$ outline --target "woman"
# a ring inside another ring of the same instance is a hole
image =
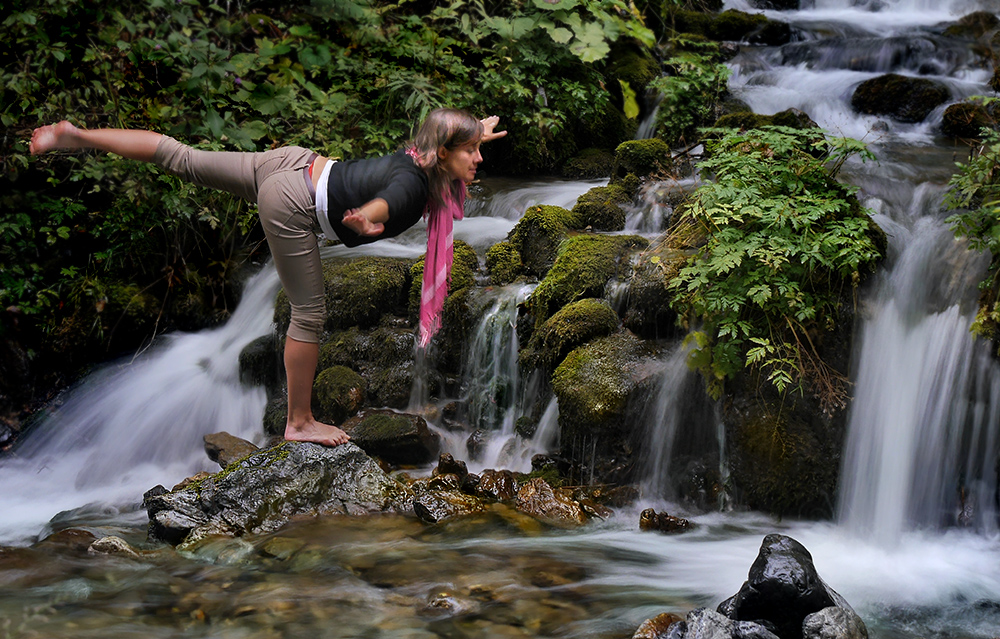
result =
[[[278,274],[292,306],[291,323],[286,336],[284,359],[288,389],[288,410],[284,439],[336,446],[350,439],[342,429],[316,421],[311,410],[311,397],[325,315],[325,294],[316,232],[317,226],[351,246],[399,235],[426,214],[428,221],[428,245],[420,311],[420,346],[425,347],[439,324],[452,258],[452,221],[462,217],[466,183],[473,179],[481,159],[479,144],[507,135],[505,131],[493,132],[500,119],[495,115],[480,121],[462,110],[440,109],[430,112],[408,149],[380,158],[336,162],[298,146],[256,153],[199,151],[158,133],[142,130],[80,129],[65,121],[34,130],[29,148],[32,155],[58,149],[95,149],[154,164],[188,181],[233,193],[257,204],[259,215]]]

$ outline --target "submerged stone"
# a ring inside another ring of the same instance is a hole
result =
[[[583,525],[587,520],[586,516],[579,504],[562,493],[554,490],[550,485],[540,478],[535,478],[521,487],[516,496],[515,506],[517,510],[550,524],[561,527],[572,527]]]

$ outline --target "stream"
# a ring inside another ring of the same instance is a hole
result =
[[[827,131],[868,141],[878,162],[847,164],[842,172],[889,236],[889,258],[863,295],[851,377],[854,383],[837,518],[831,522],[783,520],[721,504],[718,512],[693,513],[674,503],[664,479],[675,446],[705,445],[726,451],[715,409],[696,398],[698,378],[686,368],[680,345],[666,349],[661,387],[648,408],[649,451],[640,502],[582,530],[549,529],[505,509],[432,527],[398,515],[294,521],[274,535],[217,541],[186,553],[146,542],[142,493],[158,484],[169,486],[200,470],[214,470],[202,447],[202,435],[223,430],[260,444],[265,392],[239,384],[238,354],[249,342],[270,332],[277,276],[268,266],[246,283],[240,305],[226,325],[200,333],[168,335],[143,354],[108,365],[62,395],[18,447],[0,460],[0,637],[393,637],[423,639],[478,637],[629,637],[643,620],[658,614],[716,605],[738,591],[766,533],[782,532],[808,547],[821,577],[858,610],[873,639],[993,639],[1000,636],[1000,534],[996,501],[1000,452],[1000,372],[986,345],[967,331],[975,313],[976,285],[989,258],[970,252],[950,234],[941,202],[947,181],[968,150],[939,135],[942,106],[922,124],[903,124],[853,113],[849,99],[857,83],[887,72],[923,75],[945,81],[955,100],[988,92],[989,71],[962,45],[941,36],[942,24],[990,4],[953,0],[816,0],[807,10],[764,13],[793,25],[796,40],[782,47],[745,47],[730,63],[732,92],[764,115],[794,107],[806,112]],[[473,470],[495,466],[528,471],[531,456],[556,444],[558,404],[535,395],[533,380],[518,378],[511,314],[531,286],[499,288],[472,341],[462,380],[469,397],[489,397],[491,380],[505,379],[502,403],[487,401],[469,411],[473,419],[501,425]],[[540,202],[567,207],[599,181],[517,180],[485,179],[454,234],[480,252],[505,236],[528,205]],[[666,536],[638,531],[638,513],[648,506],[689,517],[698,527],[685,535]],[[420,224],[400,237],[351,251],[418,258],[425,233]],[[82,533],[121,536],[141,552],[139,557],[88,555]],[[515,418],[537,401],[546,401],[541,422],[530,442],[513,436]],[[637,207],[627,231],[656,236],[666,214]],[[963,490],[976,525],[956,529],[953,495]],[[704,442],[674,441],[684,419],[698,419]],[[445,449],[464,459],[464,437],[442,431]],[[725,7],[749,10],[742,0],[728,0]]]

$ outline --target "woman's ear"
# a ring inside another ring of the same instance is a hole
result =
[[[437,154],[439,161],[444,161],[448,157],[449,151],[444,145],[438,147]]]

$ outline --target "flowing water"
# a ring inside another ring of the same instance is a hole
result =
[[[633,508],[578,532],[544,530],[506,510],[433,528],[399,516],[296,522],[272,537],[208,542],[189,554],[145,545],[141,493],[156,484],[168,485],[210,465],[201,453],[201,434],[223,429],[253,439],[265,404],[264,392],[239,385],[235,360],[243,345],[270,330],[270,306],[277,284],[269,269],[248,284],[240,307],[226,326],[200,334],[170,336],[149,353],[108,367],[65,395],[22,446],[0,461],[0,632],[11,637],[518,637],[627,637],[645,617],[715,604],[739,590],[764,534],[783,531],[809,547],[821,576],[855,606],[876,638],[947,637],[989,639],[1000,636],[1000,542],[996,508],[1000,370],[968,330],[984,260],[950,237],[940,199],[961,150],[936,134],[940,111],[921,124],[904,125],[853,114],[848,103],[855,84],[889,70],[944,80],[956,99],[987,91],[988,72],[959,45],[942,37],[937,26],[987,4],[953,0],[817,0],[801,11],[767,13],[796,27],[796,42],[782,47],[745,48],[733,63],[733,91],[761,114],[800,107],[828,131],[869,140],[879,162],[846,166],[844,173],[889,235],[891,255],[864,297],[852,378],[855,382],[838,522],[789,522],[740,512],[686,513],[700,525],[693,533],[667,537],[637,531],[638,509],[650,506],[686,514],[670,500],[670,466],[685,447],[712,447],[724,464],[725,447],[713,406],[698,394],[679,345],[666,349],[661,390],[648,408],[649,456],[642,500]],[[524,468],[532,454],[556,443],[558,406],[517,374],[511,309],[527,291],[511,287],[494,292],[468,355],[464,392],[487,400],[471,412],[477,425],[497,434],[478,464]],[[506,235],[525,206],[535,203],[567,205],[597,182],[513,184],[497,180],[485,183],[454,233],[481,251]],[[67,528],[123,536],[143,552],[138,559],[85,555],[69,538],[34,543],[51,532]],[[419,256],[423,252],[419,227],[406,236],[362,249],[389,255]],[[512,437],[512,424],[537,401],[542,418],[530,443]],[[655,234],[670,212],[636,210],[629,228]],[[448,447],[464,458],[464,435],[446,437]]]

